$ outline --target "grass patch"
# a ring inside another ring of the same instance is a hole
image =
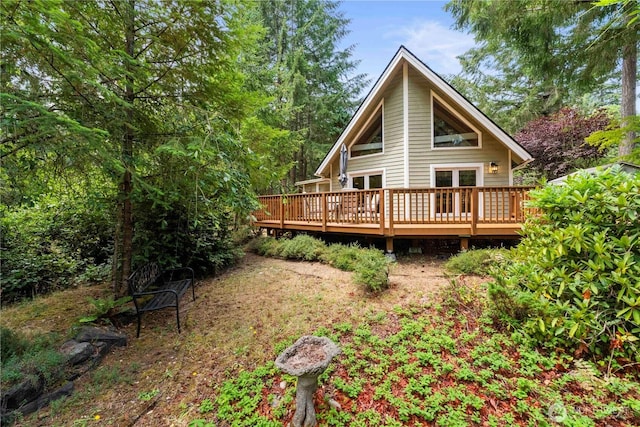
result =
[[[42,378],[46,387],[54,384],[63,378],[64,374],[62,368],[66,357],[57,351],[58,335],[53,333],[39,335],[29,338],[20,333],[11,330],[5,327],[0,327],[0,347],[2,351],[1,389],[6,390],[12,386],[26,379],[36,382]]]

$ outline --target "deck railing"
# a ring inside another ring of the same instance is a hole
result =
[[[480,224],[518,224],[524,222],[526,215],[534,213],[526,204],[532,187],[458,187],[452,188],[398,189],[355,190],[334,192],[263,196],[259,198],[262,208],[253,213],[258,223],[266,222],[283,229],[286,224],[316,224],[326,229],[328,224],[370,227],[377,226],[381,231],[393,229],[395,225],[447,224],[470,224],[472,228]]]

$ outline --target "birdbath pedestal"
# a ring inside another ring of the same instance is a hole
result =
[[[276,366],[285,373],[298,377],[296,393],[296,408],[292,423],[294,427],[314,427],[317,423],[315,409],[313,403],[313,396],[317,387],[317,379],[325,370],[333,358],[341,352],[340,348],[327,337],[303,336],[291,346],[282,352],[275,361]]]

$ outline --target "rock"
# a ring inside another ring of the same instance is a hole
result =
[[[127,345],[127,339],[126,335],[113,331],[95,327],[84,326],[74,340],[81,342],[87,342],[91,343],[102,342],[106,343],[109,350],[112,346],[123,347]]]
[[[18,408],[22,405],[37,399],[44,389],[44,380],[38,376],[36,379],[28,379],[18,384],[2,394],[2,398],[1,405],[2,413],[6,413]]]
[[[68,382],[58,389],[50,393],[43,395],[36,400],[25,405],[16,410],[24,415],[29,414],[38,410],[46,406],[51,402],[70,395],[73,391],[74,387],[73,382]]]
[[[333,399],[329,399],[328,402],[328,403],[331,408],[333,408],[338,411],[342,410],[340,403]]]
[[[60,349],[60,352],[66,355],[68,363],[72,366],[82,363],[94,355],[95,351],[93,345],[88,342],[78,342],[74,340],[71,340],[64,343]]]

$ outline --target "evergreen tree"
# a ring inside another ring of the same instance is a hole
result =
[[[266,88],[272,97],[272,104],[262,112],[266,123],[289,130],[289,147],[298,147],[292,158],[282,158],[283,164],[290,164],[289,185],[298,180],[310,178],[314,170],[346,124],[355,105],[355,99],[366,83],[362,75],[352,75],[358,62],[351,60],[352,47],[342,50],[338,48],[339,43],[347,33],[348,20],[338,10],[338,2],[318,0],[279,0],[259,3],[259,12],[266,30],[263,41],[263,50],[261,54],[266,66],[256,78],[256,84]]]
[[[469,29],[481,46],[463,55],[463,74],[470,82],[458,79],[457,84],[473,98],[479,98],[481,107],[497,102],[494,110],[501,124],[511,131],[515,131],[530,120],[540,115],[550,114],[565,105],[570,105],[583,95],[589,93],[599,95],[605,104],[612,100],[608,85],[612,82],[623,91],[617,93],[623,103],[623,117],[635,115],[635,93],[637,50],[640,22],[623,18],[637,9],[637,0],[606,1],[610,3],[599,8],[586,1],[542,0],[519,1],[516,8],[512,2],[474,0],[470,1],[452,0],[445,6],[454,16],[458,29]],[[622,145],[619,153],[624,154],[628,149]],[[504,98],[496,100],[502,94],[507,94]],[[617,76],[621,73],[622,84]]]
[[[227,210],[248,211],[252,205],[247,170],[250,162],[238,134],[243,122],[259,104],[260,100],[245,89],[243,76],[238,69],[242,51],[256,42],[256,28],[241,20],[244,6],[223,2],[182,2],[147,0],[77,1],[54,0],[43,2],[4,0],[2,4],[2,156],[15,164],[3,179],[19,183],[18,176],[29,162],[38,165],[44,159],[64,159],[67,165],[78,166],[85,161],[100,168],[118,188],[113,282],[116,295],[125,293],[125,280],[131,270],[136,226],[153,215],[145,208],[161,206],[179,211],[205,208],[201,200],[219,199],[218,219],[229,215]]]

